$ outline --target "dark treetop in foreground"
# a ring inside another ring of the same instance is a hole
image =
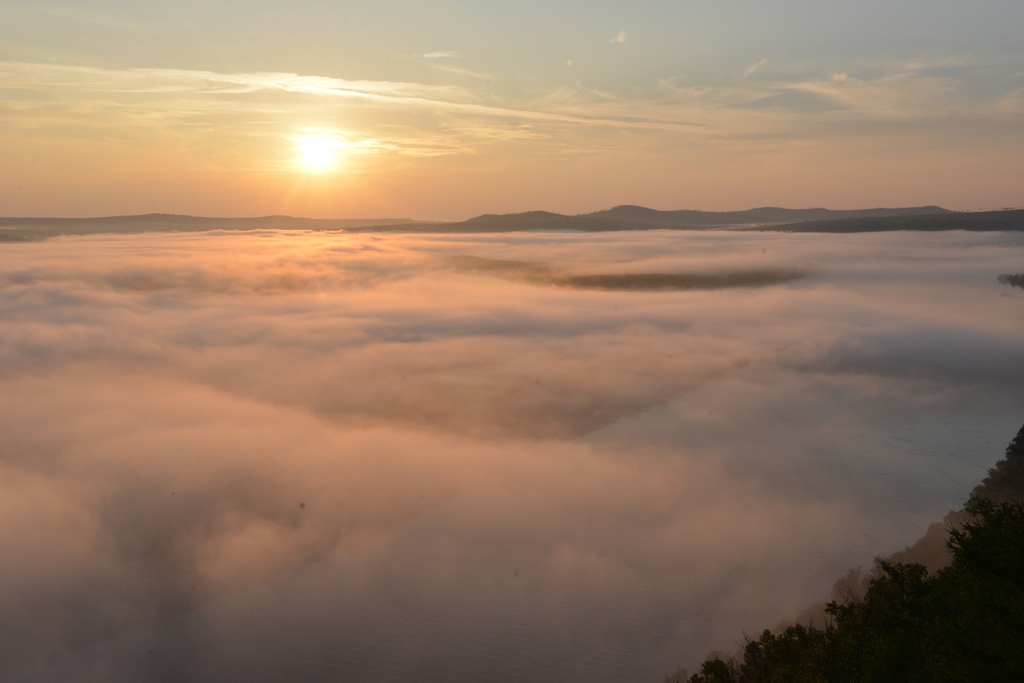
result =
[[[925,565],[879,562],[864,595],[831,602],[826,609],[832,620],[823,627],[792,625],[777,634],[766,630],[755,640],[748,640],[737,657],[713,656],[689,679],[690,683],[736,683],[801,682],[846,683],[1024,681],[1024,501],[1024,426],[1007,449],[1006,456],[971,495],[963,525],[951,525],[947,543],[953,562],[930,576]]]

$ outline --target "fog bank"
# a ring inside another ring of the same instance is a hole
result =
[[[263,232],[73,236],[0,247],[0,602],[0,669],[10,681],[652,680],[732,643],[743,628],[768,626],[827,596],[835,576],[907,545],[962,500],[1000,455],[1024,416],[1024,294],[996,280],[1024,264],[1024,235],[989,233],[833,235],[644,232],[595,234],[389,235]]]

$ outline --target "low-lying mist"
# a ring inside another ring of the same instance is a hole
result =
[[[1024,235],[989,233],[830,235],[751,233],[517,233],[486,236],[261,232],[73,236],[0,247],[0,651],[4,681],[656,681],[680,664],[693,668],[711,649],[730,648],[743,628],[766,627],[826,597],[837,575],[906,546],[963,499],[1002,453],[1024,416],[1024,294],[996,280],[1024,264]]]
[[[775,268],[717,272],[618,273],[580,273],[562,272],[551,264],[535,261],[521,261],[492,259],[463,255],[447,257],[446,262],[457,272],[486,275],[543,286],[551,286],[610,291],[655,291],[712,290],[736,287],[759,287],[790,282],[806,276],[811,273],[792,268]]]

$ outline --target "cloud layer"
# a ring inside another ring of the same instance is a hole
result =
[[[965,497],[1019,427],[1024,407],[1023,299],[996,276],[1021,270],[1024,242],[1015,234],[833,235],[686,233],[524,234],[473,236],[297,234],[271,232],[97,236],[0,246],[0,544],[0,668],[13,681],[443,680],[652,680],[731,641],[743,627],[768,626],[826,595],[833,580],[849,568],[903,546]],[[557,278],[749,272],[808,272],[800,279],[713,290],[657,291],[551,286]],[[478,265],[535,264],[522,273]]]

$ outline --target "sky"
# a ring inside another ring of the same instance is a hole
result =
[[[218,216],[403,217],[438,220],[537,209],[579,214],[629,202],[664,209],[732,210],[765,205],[842,208],[929,205],[972,210],[1024,205],[1024,47],[1019,38],[1024,6],[1015,0],[912,0],[849,2],[793,0],[586,2],[329,2],[316,0],[227,2],[94,0],[65,2],[0,0],[0,156],[0,216],[88,216],[159,212]]]
[[[667,231],[471,235],[355,234],[266,230],[64,237],[0,245],[0,663],[6,681],[108,683],[472,681],[656,682],[674,672],[827,599],[834,580],[912,543],[948,511],[959,508],[1018,431],[1024,414],[1023,291],[996,278],[1020,271],[1024,250],[1022,233],[882,233],[854,235]],[[688,273],[707,288],[655,291],[611,287],[627,274]],[[728,276],[760,273],[760,284],[732,288]]]

